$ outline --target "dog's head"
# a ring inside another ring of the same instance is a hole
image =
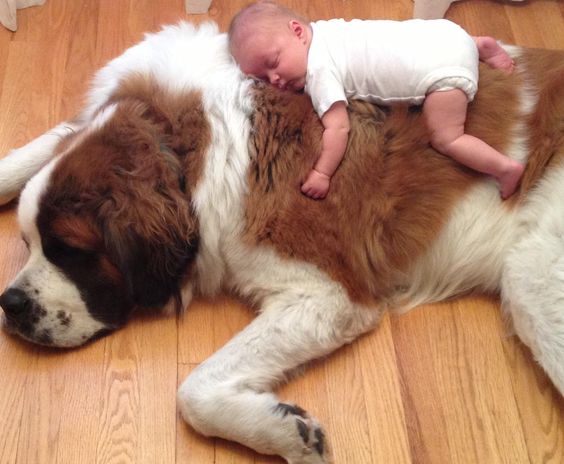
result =
[[[135,307],[164,307],[168,302],[180,306],[180,289],[185,285],[198,248],[198,227],[190,202],[190,188],[186,186],[187,158],[191,156],[190,150],[175,143],[175,130],[168,121],[143,102],[126,99],[107,106],[87,128],[75,134],[65,143],[60,155],[31,180],[22,193],[18,211],[22,236],[31,252],[27,264],[0,297],[7,329],[33,342],[55,346],[76,346],[122,326]]]

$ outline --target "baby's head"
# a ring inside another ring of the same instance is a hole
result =
[[[298,91],[304,88],[307,69],[307,55],[311,39],[311,29],[308,21],[287,8],[268,1],[264,1],[252,4],[244,8],[233,18],[229,30],[229,45],[230,51],[244,73],[251,75],[259,79],[267,81],[280,88]]]

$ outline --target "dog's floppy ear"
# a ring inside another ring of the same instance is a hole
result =
[[[158,307],[163,305],[172,297],[178,297],[183,276],[188,272],[198,250],[198,230],[188,202],[181,194],[177,186],[169,191],[164,185],[160,185],[160,191],[156,191],[154,185],[145,185],[147,180],[136,178],[128,182],[128,187],[123,191],[114,192],[99,210],[99,216],[103,222],[105,247],[109,258],[122,274],[129,297],[135,305],[143,307]]]
[[[164,305],[171,297],[178,296],[182,278],[188,271],[198,249],[198,229],[196,217],[192,210],[189,198],[182,185],[182,167],[180,162],[170,153],[161,148],[154,128],[139,117],[137,121],[133,110],[123,124],[113,124],[112,133],[105,136],[105,148],[111,147],[112,168],[103,184],[104,190],[99,196],[102,200],[97,212],[98,220],[103,231],[105,248],[109,259],[121,271],[129,296],[134,304],[144,307],[155,307]]]
[[[123,278],[129,298],[135,305],[143,307],[156,307],[164,305],[171,297],[178,297],[182,279],[189,270],[198,248],[198,229],[196,217],[192,210],[189,195],[185,192],[184,173],[185,161],[165,145],[168,139],[167,122],[148,117],[150,105],[135,99],[123,99],[118,103],[111,120],[101,129],[99,146],[103,147],[103,156],[109,166],[104,181],[99,183],[97,196],[101,201],[97,208],[97,218],[104,237],[104,245],[108,258],[119,270]]]
[[[190,236],[190,232],[186,230],[172,230],[176,225],[170,224],[170,233],[162,236],[157,233],[148,235],[134,224],[129,224],[125,229],[121,226],[127,222],[116,223],[107,225],[106,234],[106,247],[124,279],[128,295],[134,304],[141,307],[161,307],[172,297],[178,297],[182,278],[187,271],[194,258],[197,247],[197,239],[195,235]]]

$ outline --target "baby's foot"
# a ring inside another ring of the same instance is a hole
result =
[[[475,39],[479,53],[479,59],[493,68],[499,69],[509,74],[513,71],[515,64],[513,60],[510,56],[499,44],[493,37],[476,37]]]
[[[512,159],[505,173],[501,175],[498,179],[500,191],[501,196],[504,200],[508,198],[514,193],[518,186],[524,171],[524,165]]]

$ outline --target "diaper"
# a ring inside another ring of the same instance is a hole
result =
[[[432,92],[439,91],[446,91],[455,89],[459,89],[463,91],[467,96],[469,103],[473,100],[477,91],[477,85],[475,81],[465,77],[446,77],[448,78],[443,78],[433,83],[427,90],[427,94]]]

